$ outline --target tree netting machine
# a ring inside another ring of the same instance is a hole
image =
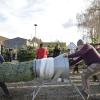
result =
[[[49,58],[37,59],[33,61],[33,66],[34,66],[33,68],[35,76],[35,78],[42,80],[40,83],[40,85],[36,85],[38,86],[34,89],[32,96],[33,94],[32,100],[36,100],[35,99],[39,92],[42,88],[43,86],[48,85],[48,86],[53,85],[53,83],[57,82],[58,77],[59,78],[67,80],[65,81],[67,82],[62,82],[62,84],[67,84],[69,83],[80,96],[81,96],[82,100],[85,100],[85,97],[83,96],[78,88],[71,80],[69,72],[70,72],[69,67],[69,59],[64,57],[64,54],[62,54],[54,58],[50,57]],[[61,85],[60,83],[59,87]]]

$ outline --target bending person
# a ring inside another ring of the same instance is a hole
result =
[[[78,63],[82,60],[84,60],[84,61],[87,66],[87,68],[83,70],[82,77],[82,84],[83,88],[82,92],[87,98],[87,100],[90,96],[89,93],[90,95],[89,86],[88,80],[89,78],[90,77],[95,74],[100,73],[100,55],[97,51],[92,45],[88,44],[84,44],[82,40],[79,40],[77,43],[78,48],[79,50],[78,51],[74,53],[69,55],[65,54],[64,56],[69,58],[73,58],[77,57],[77,59],[70,64],[73,65]]]

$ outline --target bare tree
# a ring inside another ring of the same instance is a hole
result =
[[[85,12],[80,14],[77,14],[77,18],[76,16],[78,22],[78,26],[79,28],[83,28],[83,29],[87,30],[87,34],[88,32],[92,41],[92,43],[96,43],[100,42],[100,27],[99,29],[100,25],[100,1],[99,0],[95,0],[91,2],[91,4]]]

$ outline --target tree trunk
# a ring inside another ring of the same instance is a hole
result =
[[[0,64],[0,81],[11,82],[27,81],[30,81],[34,79],[34,75],[33,71],[34,73],[33,69],[33,65],[32,61],[28,61],[26,62],[12,63],[6,63]]]

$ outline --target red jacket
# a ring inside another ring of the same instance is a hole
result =
[[[47,48],[39,48],[38,50],[37,48],[36,56],[37,54],[37,59],[46,58],[47,58],[48,54],[48,52]]]

